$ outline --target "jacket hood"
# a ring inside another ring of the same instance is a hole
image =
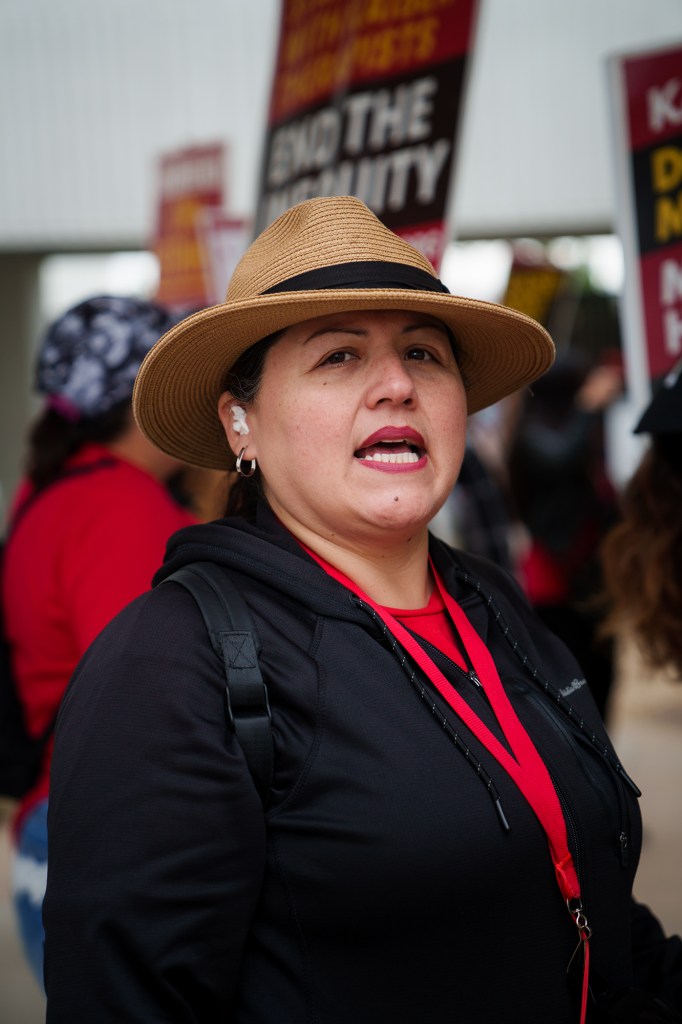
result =
[[[187,527],[174,534],[169,540],[163,565],[156,573],[153,582],[155,586],[181,567],[197,561],[214,562],[281,592],[283,596],[297,601],[303,606],[330,616],[366,622],[366,616],[358,606],[356,598],[341,584],[326,574],[306,552],[266,505],[260,503],[255,523],[237,517],[221,519],[210,523]],[[444,559],[452,565],[452,552],[432,537],[430,550],[441,570]]]
[[[153,585],[157,585],[182,566],[200,561],[217,563],[232,571],[264,584],[314,611],[341,618],[365,619],[346,588],[327,575],[305,551],[265,504],[260,503],[254,524],[240,517],[220,519],[210,523],[187,527],[174,534],[168,542],[163,565],[154,576]]]

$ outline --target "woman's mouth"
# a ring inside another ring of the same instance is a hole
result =
[[[387,465],[408,465],[418,463],[425,452],[416,445],[402,438],[402,440],[380,441],[355,451],[354,456],[361,461],[379,463]]]

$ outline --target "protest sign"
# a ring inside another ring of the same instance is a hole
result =
[[[173,308],[202,308],[210,301],[206,275],[206,258],[202,252],[202,239],[199,232],[202,214],[208,209],[219,210],[224,200],[225,146],[221,143],[179,149],[163,155],[159,163],[159,197],[156,229],[152,247],[158,258],[160,277],[156,301]]]
[[[451,189],[467,64],[474,33],[477,0],[284,0],[256,217],[257,233],[289,207],[312,196],[354,194],[363,200],[387,225],[418,248],[438,267],[447,237]]]
[[[682,48],[681,44],[654,51],[612,57],[609,62],[612,102],[615,115],[619,232],[623,241],[626,273],[624,292],[625,332],[630,358],[637,375],[645,377],[649,383],[662,377],[682,355]]]
[[[250,219],[234,216],[216,207],[209,206],[200,211],[197,222],[197,229],[200,242],[203,265],[207,304],[218,304],[224,301],[228,284],[237,263],[250,244],[252,228]]]

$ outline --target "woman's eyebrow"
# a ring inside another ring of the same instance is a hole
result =
[[[368,333],[366,330],[359,328],[340,326],[326,326],[315,331],[303,341],[304,345],[311,341],[328,334],[336,334],[341,333],[346,334],[350,334],[354,336],[362,336]]]
[[[327,325],[312,332],[303,342],[304,345],[311,341],[329,334],[346,334],[358,337],[366,336],[369,332],[367,328],[340,323],[336,325]],[[417,322],[405,325],[401,330],[401,334],[407,334],[413,332],[417,332],[426,329],[432,329],[436,330],[449,340],[449,335],[448,330],[444,324],[435,321],[433,322]]]
[[[444,335],[449,341],[449,333],[447,327],[443,324],[439,322],[425,322],[423,323],[408,324],[403,329],[403,333],[409,333],[426,329],[433,329]]]

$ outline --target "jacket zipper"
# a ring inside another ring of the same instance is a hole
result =
[[[465,680],[474,687],[475,690],[488,706],[491,706],[489,700],[482,683],[473,668],[466,670],[437,648],[423,637],[418,637],[418,641],[434,652],[456,671],[457,675]]]
[[[587,902],[583,873],[584,860],[583,847],[577,823],[570,804],[562,788],[558,782],[555,775],[548,769],[550,777],[561,804],[568,829],[573,841],[573,846],[575,850],[575,867],[580,885],[583,910],[586,911]]]
[[[429,693],[423,681],[417,675],[414,669],[409,665],[405,654],[399,655],[397,642],[389,642],[387,630],[383,627],[377,630],[377,637],[395,656],[422,700],[429,706],[432,713],[455,746],[464,756],[484,786],[493,804],[503,831],[508,832],[510,827],[503,808],[499,794],[493,780],[484,767],[472,753],[467,743],[459,736],[458,731],[447,719]],[[354,603],[368,613],[376,625],[378,620],[374,612],[355,597]],[[470,677],[450,659],[443,655],[447,661],[471,682]],[[430,647],[434,649],[427,641],[423,641]],[[482,686],[478,680],[482,693],[484,693]]]
[[[619,810],[619,831],[617,843],[618,856],[622,867],[628,867],[630,854],[629,815],[619,781],[613,777],[613,772],[607,767],[607,774],[616,792]],[[575,738],[572,732],[560,718],[552,713],[551,709],[541,695],[529,689],[529,696],[531,700],[545,717],[551,722],[564,737],[571,747],[575,747]],[[594,786],[601,788],[599,780],[590,773]],[[592,751],[588,747],[588,753],[593,756]]]
[[[555,776],[548,767],[550,778],[557,794],[572,841],[575,852],[575,867],[581,891],[580,912],[586,916],[588,901],[586,895],[583,877],[584,855],[582,842],[576,819],[571,806],[562,788],[559,784]],[[442,655],[461,677],[467,680],[490,708],[491,704],[483,685],[473,668],[466,671],[454,661],[446,656]],[[529,695],[564,735],[573,747],[573,737],[565,728],[563,724],[552,716],[542,702],[538,700],[538,695],[529,689]],[[621,837],[626,835],[621,827]]]

